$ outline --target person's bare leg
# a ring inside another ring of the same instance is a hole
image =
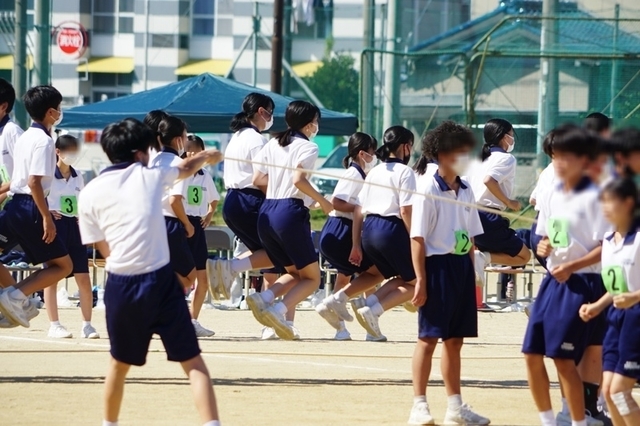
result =
[[[69,275],[72,271],[72,262],[69,256],[65,254],[65,256],[48,261],[46,268],[39,270],[30,275],[14,286],[27,296],[44,289],[57,283]]]
[[[577,368],[583,382],[595,384],[600,384],[602,379],[602,346],[588,346]]]
[[[432,358],[438,342],[438,338],[426,338],[422,339],[418,339],[414,352],[412,362],[412,377],[414,396],[426,396],[426,393],[432,365]]]
[[[46,311],[50,322],[54,322],[59,321],[59,317],[57,299],[57,283],[48,287],[43,290],[44,300]]]
[[[80,301],[80,305],[82,317],[84,321],[90,322],[92,318],[93,299],[93,295],[90,276],[87,272],[74,275],[75,280],[78,287]]]
[[[197,270],[196,273],[196,285],[191,305],[191,315],[194,320],[198,318],[206,297],[209,287],[208,276],[206,270]]]
[[[613,376],[609,393],[612,395],[623,393],[627,393],[629,400],[627,400],[628,414],[622,414],[621,410],[617,410],[624,421],[623,425],[630,426],[635,426],[640,425],[640,410],[631,393],[633,390],[636,383],[635,379],[623,376],[616,373]]]
[[[378,272],[377,268],[373,267],[365,272],[360,274],[345,287],[344,291],[346,295],[350,298],[356,297],[361,294],[373,288],[379,284],[384,281],[384,277]]]
[[[340,273],[338,273],[336,277],[336,281],[334,285],[333,291],[336,293],[346,287],[350,282],[350,277]]]
[[[550,394],[550,383],[547,371],[544,363],[544,359],[542,355],[532,354],[525,354],[525,358],[529,385],[535,404],[539,412],[545,412],[552,410],[552,406]]]
[[[15,286],[16,282],[12,274],[11,273],[4,265],[0,264],[0,288],[6,288],[11,286]]]
[[[249,258],[253,269],[265,269],[272,268],[273,266],[272,262],[264,249],[262,249],[250,254]]]
[[[105,384],[104,397],[105,401],[104,414],[104,420],[114,423],[118,421],[118,419],[124,393],[124,388],[126,376],[130,368],[130,365],[122,363],[112,358],[111,358],[107,374],[105,380]]]
[[[604,372],[601,391],[606,400],[608,411],[611,417],[614,426],[626,426],[625,420],[620,414],[616,406],[611,397],[611,385],[613,380],[614,372]]]
[[[452,338],[444,341],[441,362],[441,371],[446,390],[447,396],[457,395],[461,395],[461,351],[463,344],[463,338]]]
[[[571,415],[572,421],[580,421],[585,419],[585,410],[583,384],[578,372],[574,361],[570,359],[554,359],[559,378],[562,383],[563,390],[568,404]]]
[[[526,265],[529,261],[531,257],[531,253],[529,249],[523,244],[521,251],[514,257],[508,255],[503,253],[490,253],[491,259],[491,263],[500,265],[513,266],[521,266]]]
[[[298,303],[302,302],[304,300],[320,287],[320,269],[318,263],[314,262],[299,270],[298,269],[299,279],[298,283],[291,287],[284,297],[282,301],[289,311],[294,311]]]
[[[189,360],[181,363],[181,365],[189,379],[196,407],[200,416],[202,424],[219,419],[216,401],[213,387],[211,383],[211,379],[207,368],[201,356],[199,355]]]
[[[412,299],[414,292],[414,288],[412,284],[407,283],[400,278],[394,278],[383,285],[379,290],[374,293],[385,311],[386,311],[402,304]]]

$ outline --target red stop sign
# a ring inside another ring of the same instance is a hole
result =
[[[86,47],[86,37],[84,32],[82,29],[78,28],[63,27],[58,30],[57,37],[57,45],[62,52],[68,55],[81,56]]]

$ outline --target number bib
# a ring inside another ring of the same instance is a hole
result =
[[[202,204],[203,187],[199,186],[189,186],[187,191],[188,195],[187,200],[189,205],[198,206]]]
[[[569,247],[570,243],[569,232],[569,221],[565,219],[549,219],[547,222],[547,234],[549,235],[549,239],[550,243],[553,248],[565,248]]]
[[[456,243],[453,253],[457,255],[464,255],[468,254],[472,246],[471,240],[466,230],[459,230],[455,231],[455,235]]]
[[[60,196],[60,204],[61,208],[60,209],[62,213],[68,216],[77,216],[78,212],[77,203],[77,198],[74,194],[73,196],[69,195],[70,196]]]
[[[629,290],[627,284],[625,275],[624,270],[621,266],[609,266],[604,268],[603,269],[601,274],[605,286],[607,290],[610,294],[615,295],[628,292]]]
[[[8,173],[8,171],[5,165],[1,165],[0,168],[0,178],[3,184],[10,181],[10,177]]]

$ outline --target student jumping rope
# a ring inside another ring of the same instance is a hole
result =
[[[72,272],[78,288],[82,318],[82,326],[80,330],[80,338],[98,339],[99,335],[91,323],[93,300],[93,295],[88,264],[89,260],[86,246],[82,244],[78,223],[78,197],[84,186],[83,176],[71,166],[76,162],[79,152],[79,142],[75,137],[68,135],[62,135],[55,141],[55,152],[58,159],[50,191],[47,199],[49,208],[54,219],[58,236],[66,247],[73,264]],[[48,336],[52,338],[70,338],[74,336],[59,321],[57,301],[57,285],[53,285],[44,289],[44,300],[48,316],[51,323]]]
[[[327,214],[333,210],[331,203],[315,190],[308,180],[306,173],[295,169],[312,169],[318,156],[318,146],[311,141],[319,131],[320,109],[305,101],[293,101],[287,107],[285,118],[288,128],[266,144],[258,157],[260,164],[254,165],[255,173],[253,182],[256,187],[267,187],[266,197],[260,209],[258,220],[258,229],[260,240],[273,264],[285,266],[287,273],[281,276],[268,290],[250,295],[247,302],[256,319],[265,326],[274,328],[280,338],[288,340],[299,338],[298,332],[285,317],[287,313],[295,310],[296,306],[314,292],[320,285],[320,267],[311,235],[309,206],[315,203]],[[276,297],[283,297],[282,301],[274,304]]]
[[[105,402],[103,426],[117,426],[126,377],[131,365],[144,366],[152,334],[159,334],[170,361],[180,362],[190,381],[195,401],[202,423],[206,426],[220,426],[215,398],[208,370],[201,356],[196,336],[184,297],[184,291],[171,265],[167,234],[158,230],[164,229],[163,206],[165,187],[173,185],[176,180],[193,176],[205,163],[214,164],[220,161],[222,156],[217,150],[205,151],[178,162],[173,166],[149,168],[149,149],[156,137],[146,125],[134,119],[128,119],[105,127],[100,142],[112,165],[90,182],[80,194],[79,205],[80,229],[84,244],[94,244],[105,258],[108,274],[105,289],[106,322],[109,335],[111,359],[105,382]]]
[[[602,206],[605,217],[613,226],[615,230],[605,235],[602,250],[602,277],[608,292],[596,303],[582,305],[580,315],[585,322],[606,314],[608,324],[603,346],[603,368],[604,372],[602,391],[606,399],[609,412],[615,426],[632,426],[640,424],[640,409],[632,394],[633,389],[640,378],[640,340],[637,335],[640,324],[640,265],[637,261],[640,256],[640,228],[638,218],[638,191],[633,179],[625,178],[612,181],[606,185],[601,194]]]
[[[413,376],[414,402],[408,423],[414,425],[435,425],[426,397],[426,392],[431,372],[432,358],[439,339],[443,341],[441,368],[448,400],[444,424],[467,425],[488,425],[490,420],[473,412],[470,407],[462,402],[461,391],[461,351],[465,338],[478,336],[475,284],[475,274],[473,266],[473,238],[483,232],[477,209],[468,206],[476,204],[474,195],[468,183],[459,177],[467,168],[469,161],[469,153],[476,143],[470,130],[451,121],[446,121],[427,134],[423,142],[423,155],[417,166],[417,191],[420,195],[415,196],[411,221],[411,251],[417,278],[412,302],[419,307],[419,335],[413,358]],[[427,173],[426,165],[429,158],[438,162],[438,170],[433,173]],[[435,199],[429,196],[443,197],[465,203],[461,205]]]
[[[511,153],[515,146],[513,126],[508,121],[501,119],[492,119],[486,123],[483,131],[484,135],[484,141],[481,158],[483,162],[480,170],[470,177],[470,182],[478,204],[483,207],[496,210],[496,213],[479,212],[484,232],[475,239],[476,248],[474,265],[478,282],[484,285],[485,276],[484,269],[488,263],[510,266],[523,266],[530,260],[530,251],[509,225],[509,220],[499,214],[508,208],[518,212],[521,207],[520,202],[512,198],[515,185],[515,177],[517,162],[515,157]]]
[[[368,134],[358,132],[351,136],[348,143],[348,154],[343,160],[343,166],[347,169],[337,184],[332,196],[333,210],[323,228],[319,242],[319,250],[331,266],[336,269],[339,273],[334,294],[324,299],[322,303],[316,306],[316,311],[333,327],[337,330],[335,340],[351,340],[350,334],[346,328],[345,321],[353,321],[353,317],[349,313],[346,306],[348,301],[385,280],[369,259],[364,255],[358,267],[348,260],[352,250],[353,216],[359,194],[363,186],[365,177],[376,165],[375,151],[377,147],[377,140]],[[358,275],[350,284],[350,277]]]
[[[196,332],[197,337],[211,337],[216,333],[204,327],[197,321],[209,287],[208,275],[206,269],[206,265],[208,258],[208,252],[204,230],[210,224],[217,207],[220,196],[216,188],[212,177],[206,169],[200,169],[197,173],[185,180],[183,197],[186,201],[185,212],[194,230],[193,234],[187,241],[195,264],[196,274],[196,282],[191,305],[192,322]],[[205,150],[205,143],[198,135],[189,135],[185,147],[185,156],[192,156]]]
[[[357,309],[355,313],[359,323],[377,340],[386,341],[379,328],[379,318],[385,311],[411,300],[414,291],[413,287],[416,279],[411,259],[409,231],[411,226],[412,198],[416,188],[415,174],[407,165],[411,157],[414,136],[411,131],[401,126],[393,126],[385,131],[383,144],[375,153],[382,162],[368,173],[363,188],[359,194],[353,220],[353,246],[349,261],[357,266],[361,266],[366,255],[384,278],[389,280],[373,294],[366,298],[366,306]]]
[[[543,425],[567,424],[567,416],[564,410],[555,419],[549,393],[549,379],[543,360],[545,356],[553,359],[567,403],[572,426],[587,426],[587,416],[595,413],[585,413],[584,390],[589,387],[597,403],[598,382],[584,383],[576,365],[583,359],[596,359],[600,353],[604,329],[604,318],[600,317],[588,325],[581,321],[577,312],[583,304],[597,301],[605,292],[600,274],[601,241],[608,226],[605,222],[598,204],[598,189],[585,174],[590,164],[598,156],[599,146],[597,137],[585,130],[577,128],[569,128],[556,134],[553,141],[553,164],[560,184],[537,200],[540,211],[536,232],[543,238],[538,247],[538,254],[547,258],[547,273],[541,285],[536,302],[532,308],[522,349],[527,365],[529,385]]]

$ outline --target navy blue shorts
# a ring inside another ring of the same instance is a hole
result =
[[[178,281],[171,265],[168,264],[160,269],[150,273],[140,275],[126,276],[109,273],[107,278],[104,299],[106,310],[106,321],[111,347],[110,352],[113,358],[123,363],[140,366],[145,364],[151,338],[154,333],[160,336],[170,361],[182,362],[187,361],[199,355],[200,351],[182,287]]]
[[[443,341],[452,338],[478,337],[478,330],[477,309],[475,283],[475,273],[470,255],[462,255],[446,254],[426,257],[427,303],[419,309],[419,338],[441,338]]]
[[[17,245],[17,237],[11,226],[6,218],[7,213],[6,209],[2,209],[4,210],[0,210],[0,251],[7,253]]]
[[[289,198],[285,199],[266,199],[262,205],[258,219],[258,229],[261,242],[274,265],[288,267],[293,265],[299,270],[313,263],[318,263],[318,256],[315,250],[311,234],[309,209],[305,207],[301,199]]]
[[[607,330],[607,316],[605,313],[601,313],[598,317],[591,319],[588,324],[588,329],[587,346],[602,346],[604,341]],[[592,291],[590,303],[595,303],[606,293],[606,289],[604,285],[600,274],[588,274],[590,284]]]
[[[193,237],[187,239],[187,240],[195,266],[196,270],[199,271],[205,270],[208,257],[208,251],[204,229],[201,222],[201,218],[196,216],[188,216],[189,220],[195,229]]]
[[[60,220],[55,220],[57,234],[64,244],[73,263],[73,267],[72,274],[89,273],[88,260],[89,259],[86,246],[82,244],[77,217],[72,217],[62,216]]]
[[[48,244],[43,241],[44,230],[42,217],[31,195],[15,194],[5,207],[7,212],[4,218],[7,222],[7,226],[15,230],[15,234],[16,240],[20,245],[24,251],[30,263],[36,265],[60,258],[68,255],[68,251],[58,233],[52,242]]]
[[[243,189],[229,189],[225,198],[223,205],[222,215],[224,220],[227,225],[247,248],[252,252],[264,249],[258,233],[258,218],[261,207],[265,199],[265,195],[261,190],[250,188]]]
[[[399,276],[406,282],[412,282],[416,277],[412,262],[410,246],[410,237],[402,219],[394,216],[384,217],[376,215],[368,215],[364,222],[362,233],[362,245],[363,251],[386,279]]]
[[[488,213],[483,211],[479,211],[479,216],[484,232],[482,235],[477,235],[474,239],[475,244],[478,249],[483,252],[496,253],[504,253],[512,257],[517,256],[521,251],[524,245],[521,239],[517,236],[515,231],[509,227],[510,223],[508,219],[497,213]]]
[[[640,305],[636,305],[628,309],[617,309],[610,306],[607,316],[608,326],[603,346],[603,371],[613,372],[636,380],[640,380],[640,339],[638,339],[638,330],[640,330]]]
[[[579,309],[584,304],[594,302],[601,293],[602,280],[599,274],[572,274],[566,284],[559,283],[551,274],[547,274],[542,282],[535,302],[531,311],[522,349],[522,353],[544,355],[550,358],[567,359],[572,359],[577,363],[581,360],[585,349],[596,340],[592,336],[600,332],[598,322],[602,322],[597,318],[586,324],[579,316]]]
[[[165,216],[165,220],[170,254],[170,263],[176,273],[183,277],[187,277],[195,268],[195,263],[187,240],[186,231],[183,224],[176,217],[169,217]]]
[[[352,233],[353,223],[351,219],[340,217],[334,217],[330,216],[324,226],[321,233],[319,243],[319,250],[332,267],[336,269],[339,273],[349,276],[364,272],[373,266],[373,264],[364,253],[360,266],[356,266],[349,262],[349,258],[352,248]]]

